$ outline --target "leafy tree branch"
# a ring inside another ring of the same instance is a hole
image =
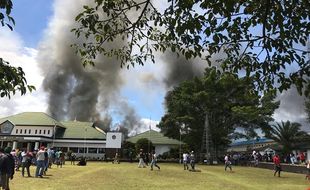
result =
[[[27,85],[27,81],[25,77],[25,73],[21,67],[15,67],[11,66],[8,62],[4,60],[0,56],[0,97],[6,97],[10,98],[12,94],[13,96],[18,91],[22,95],[26,94],[27,91],[30,91],[35,90],[35,87],[31,85]],[[14,30],[11,24],[15,25],[15,23],[14,19],[10,16],[11,10],[13,7],[12,1],[10,0],[0,0],[0,22],[2,26],[7,26],[10,30]],[[4,11],[6,12],[2,12],[2,9],[6,10]]]

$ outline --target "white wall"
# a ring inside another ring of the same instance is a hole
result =
[[[160,155],[164,153],[164,152],[168,152],[170,150],[170,146],[168,145],[155,145],[155,151],[157,155]]]
[[[91,148],[106,148],[105,144],[97,144],[87,143],[85,144],[81,142],[82,143],[63,143],[55,142],[54,145],[56,147],[77,147],[82,148],[86,146],[86,147]]]
[[[15,126],[12,131],[11,134],[11,135],[24,136],[39,136],[52,137],[53,135],[53,131],[54,127],[41,126]],[[40,131],[41,129],[41,133],[40,135]],[[45,131],[45,135],[44,133]]]

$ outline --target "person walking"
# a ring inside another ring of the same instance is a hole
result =
[[[154,150],[151,158],[151,170],[153,170],[153,166],[155,166],[159,169],[157,170],[160,170],[160,168],[157,164],[157,156],[155,152]]]
[[[230,155],[228,154],[226,154],[224,159],[225,163],[225,172],[227,170],[227,166],[229,168],[232,173],[232,168],[231,164],[232,166],[230,159]]]
[[[25,168],[26,168],[28,176],[29,177],[31,177],[30,172],[31,158],[31,154],[30,156],[29,152],[26,152],[26,149],[24,149],[21,154],[22,160],[22,176],[24,177]]]
[[[281,168],[279,155],[277,154],[273,157],[274,168],[275,170],[274,175],[275,177],[277,172],[278,173],[278,177],[280,177]]]
[[[143,159],[144,159],[143,149],[140,149],[140,152],[138,156],[139,160],[138,167],[139,168],[143,167],[144,169],[146,167],[145,163]]]

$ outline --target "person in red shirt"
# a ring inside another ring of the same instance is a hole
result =
[[[305,156],[303,152],[300,152],[299,156],[300,158],[301,163],[305,163]]]
[[[278,177],[280,177],[281,168],[279,155],[276,154],[273,158],[274,167],[275,169],[274,175],[275,177],[277,172],[278,173]]]

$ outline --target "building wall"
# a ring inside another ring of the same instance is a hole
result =
[[[50,143],[49,142],[48,147],[52,147],[57,148],[55,149],[61,148],[63,152],[66,152],[71,151],[75,153],[77,157],[78,158],[82,157],[86,157],[88,159],[95,160],[99,159],[103,159],[105,155],[105,148],[106,146],[105,141],[103,141],[99,143],[93,143],[85,141],[85,143],[82,141],[78,142],[77,140],[73,140],[70,142],[58,142]]]
[[[155,151],[157,155],[160,155],[166,152],[170,151],[171,146],[167,145],[155,145]]]
[[[39,136],[52,137],[53,135],[53,131],[54,127],[40,126],[15,126],[12,131],[11,134],[11,135],[24,136]]]

